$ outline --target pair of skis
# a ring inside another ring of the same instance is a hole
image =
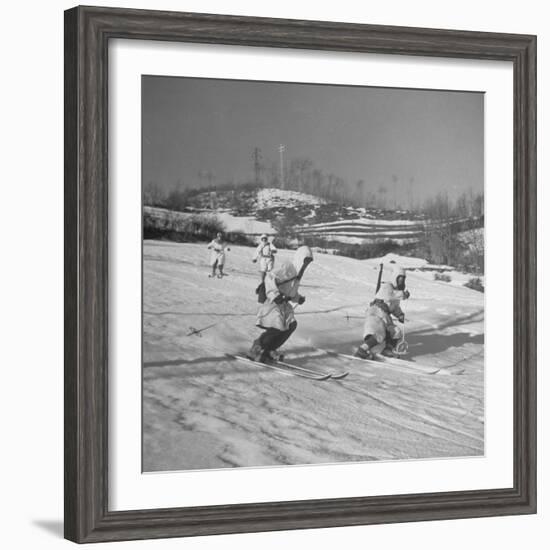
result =
[[[396,367],[400,370],[412,371],[416,373],[426,374],[430,375],[438,373],[441,369],[438,367],[432,367],[419,364],[399,358],[388,357],[380,354],[375,354],[375,359],[365,359],[352,355],[333,352],[328,352],[326,353],[338,355],[337,356],[362,362],[371,365],[391,367]]]
[[[244,355],[236,354],[226,354],[227,357],[251,364],[257,366],[267,368],[286,374],[317,381],[334,380],[341,380],[345,378],[349,375],[349,371],[337,372],[321,372],[282,361],[272,361],[265,363],[255,361]]]
[[[327,354],[354,360],[380,367],[384,367],[395,368],[400,371],[418,374],[435,375],[433,374],[446,375],[459,375],[464,373],[464,368],[457,368],[454,366],[451,368],[447,367],[427,366],[399,358],[393,357],[389,357],[379,354],[375,354],[375,359],[365,359],[352,355],[326,351]]]
[[[353,355],[346,354],[325,350],[318,350],[334,357],[339,357],[343,359],[357,361],[371,366],[392,368],[402,372],[406,372],[411,374],[432,375],[438,374],[443,375],[459,375],[463,373],[465,369],[446,369],[445,367],[429,366],[423,365],[402,359],[388,357],[378,354],[372,360],[359,358]],[[236,354],[226,354],[229,358],[234,359],[261,367],[268,368],[288,375],[292,375],[308,379],[320,381],[329,380],[341,380],[345,378],[349,375],[349,371],[333,372],[321,372],[282,361],[273,361],[268,363],[256,362],[244,355]]]

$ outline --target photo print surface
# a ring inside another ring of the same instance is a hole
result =
[[[142,76],[143,309],[142,468],[146,472],[301,465],[484,456],[484,94],[479,92],[384,88],[339,85]]]

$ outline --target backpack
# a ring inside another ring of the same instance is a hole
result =
[[[267,299],[265,283],[263,282],[258,285],[258,286],[255,291],[258,297],[258,303],[264,304]]]

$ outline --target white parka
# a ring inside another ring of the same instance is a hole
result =
[[[402,332],[400,328],[393,323],[392,315],[398,317],[404,313],[400,307],[400,301],[403,297],[403,292],[398,290],[390,283],[384,282],[377,293],[375,298],[384,302],[387,307],[387,310],[375,304],[369,306],[366,310],[363,337],[370,335],[376,338],[378,344],[383,344],[388,336],[393,339],[398,339],[402,336]]]
[[[268,242],[264,243],[262,242],[257,246],[255,253],[254,260],[259,260],[259,270],[263,272],[272,271],[274,264],[274,256],[277,252],[277,248],[273,244]]]
[[[295,319],[293,306],[289,302],[298,303],[301,296],[298,291],[300,284],[298,276],[306,257],[314,258],[309,247],[303,246],[296,251],[293,261],[286,261],[278,268],[266,274],[265,287],[267,299],[265,303],[260,306],[257,316],[257,326],[264,328],[274,328],[278,330],[287,330]],[[279,304],[275,303],[275,299],[281,294],[286,300]]]
[[[220,240],[214,239],[207,247],[211,250],[210,257],[210,265],[213,266],[217,263],[218,266],[223,266],[225,262],[225,251],[227,247],[227,244]]]

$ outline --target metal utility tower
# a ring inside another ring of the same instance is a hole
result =
[[[253,150],[254,169],[255,183],[258,187],[261,182],[261,158],[262,160],[261,150],[257,147]]]
[[[283,189],[285,188],[284,171],[284,158],[285,146],[286,145],[280,144],[278,148],[280,157],[280,176],[281,188]]]

